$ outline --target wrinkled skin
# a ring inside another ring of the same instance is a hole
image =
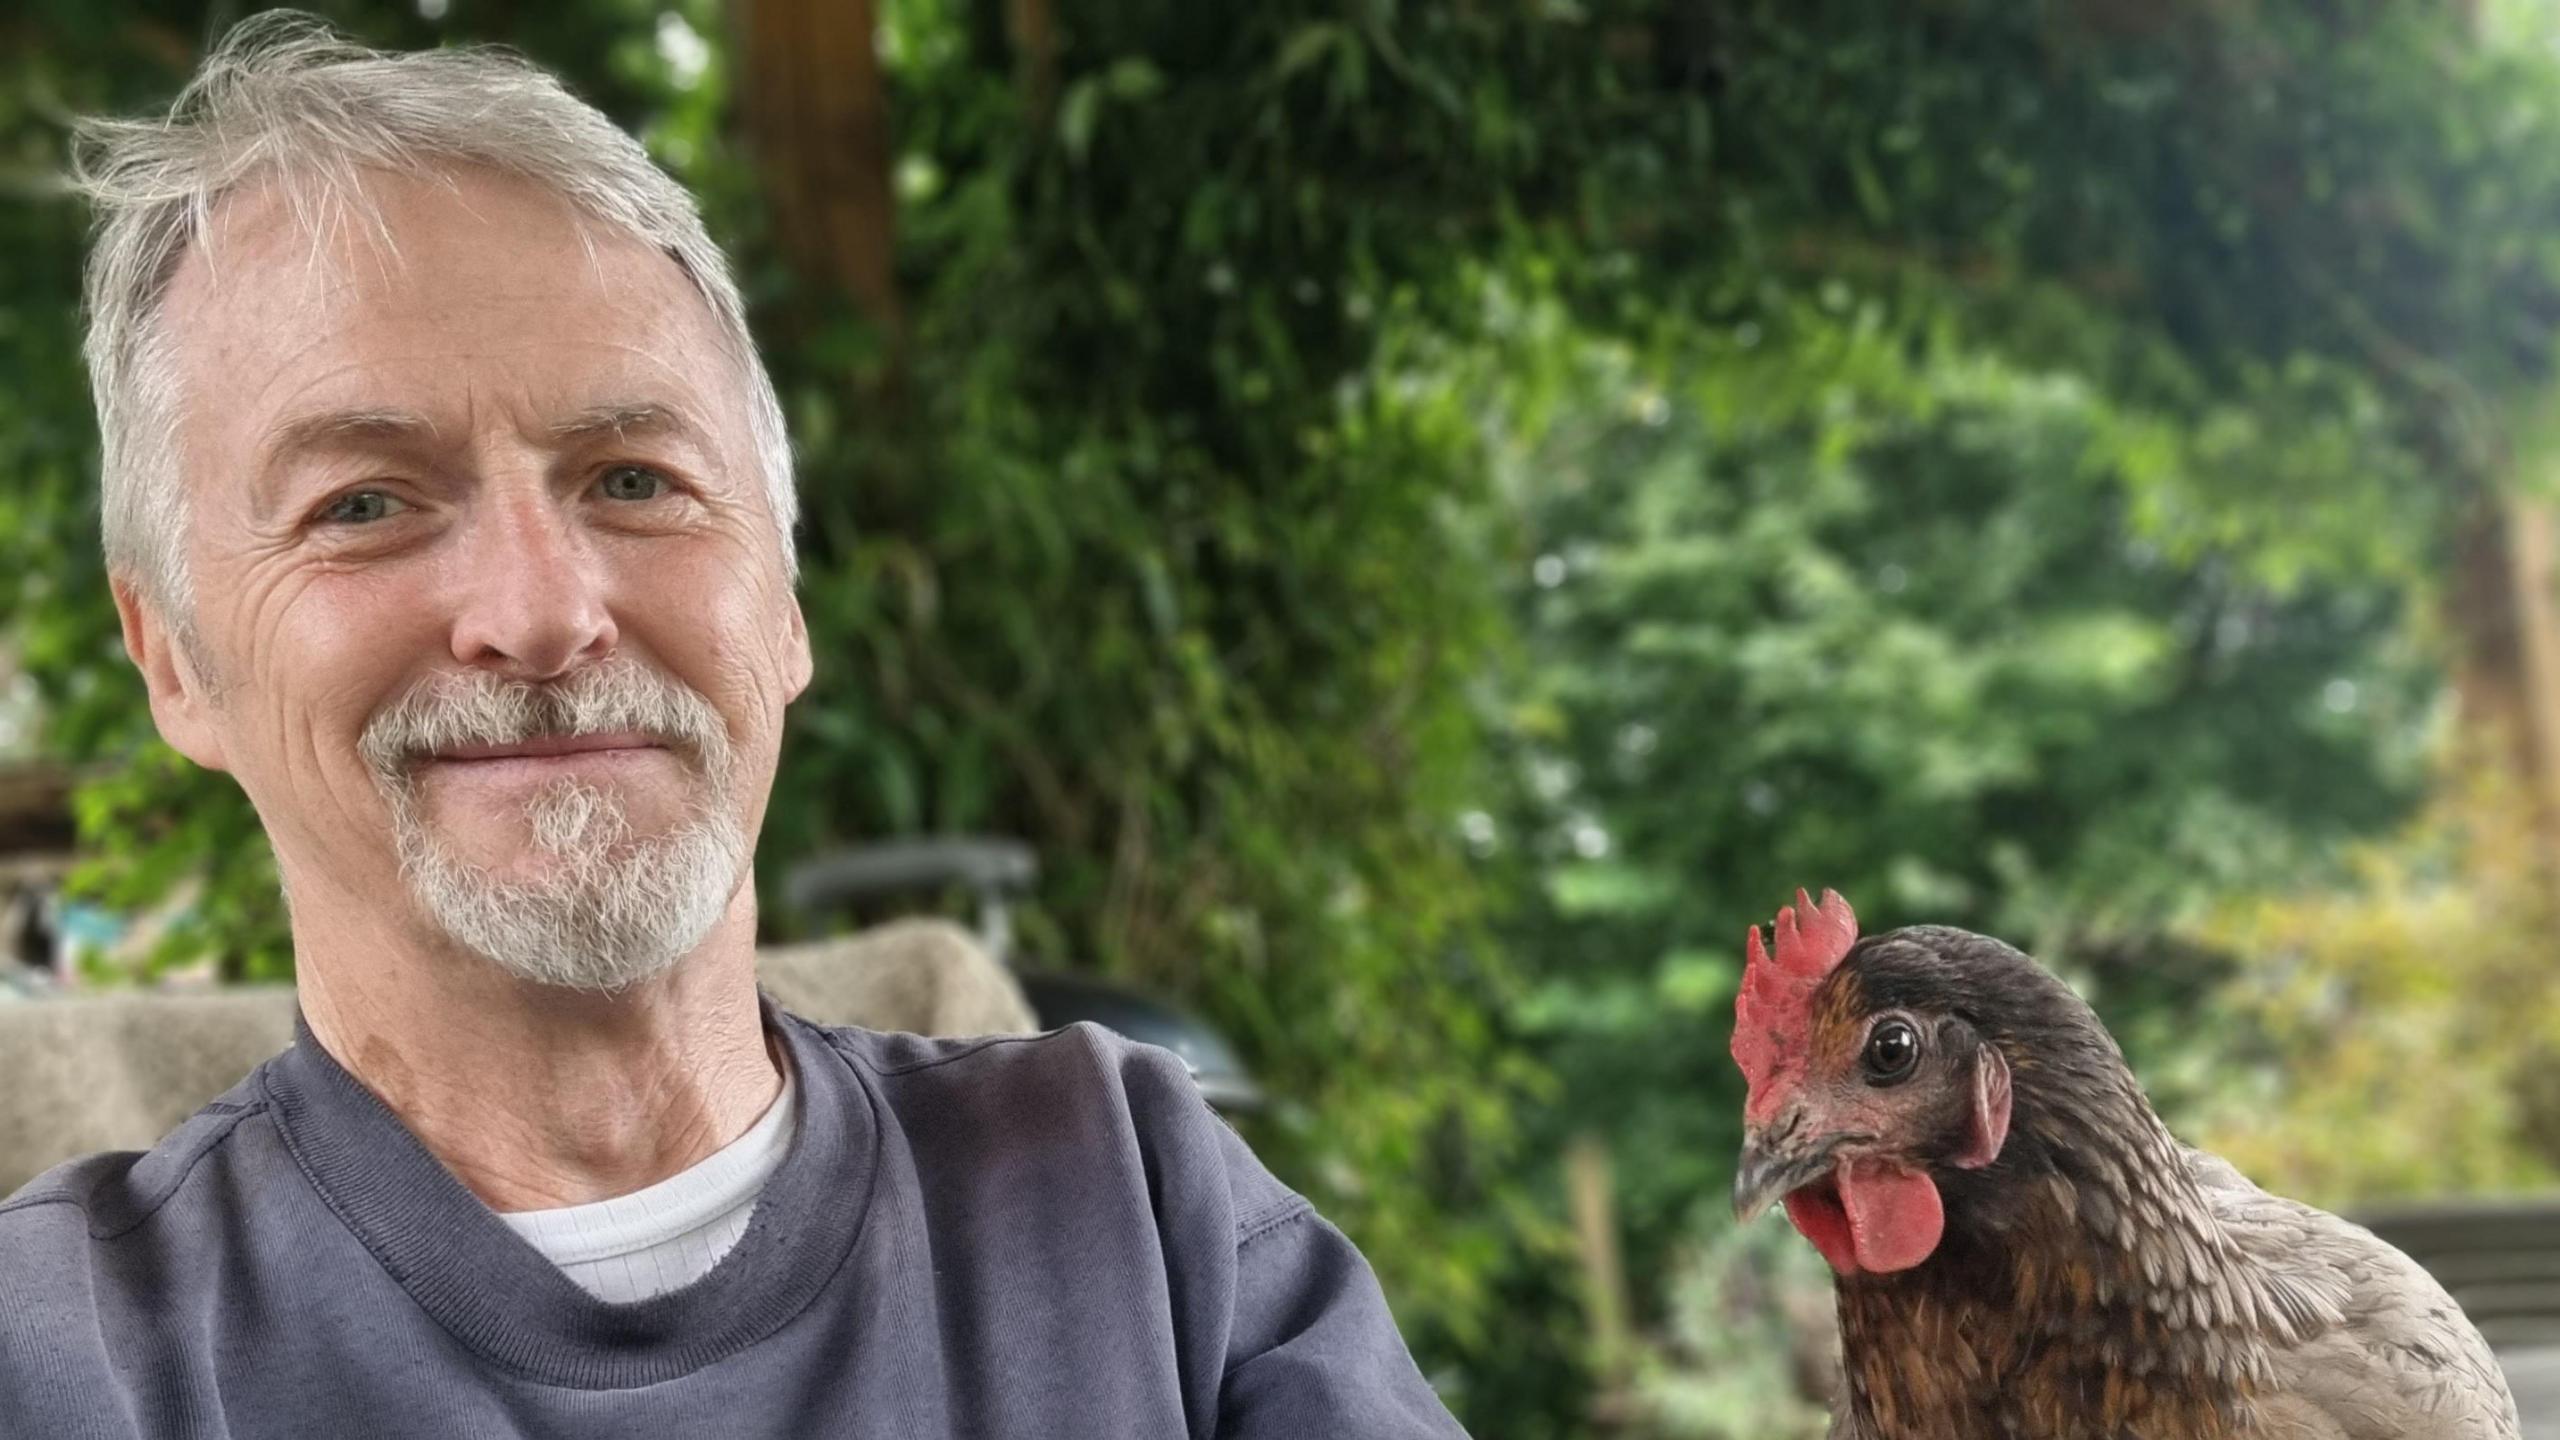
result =
[[[301,1000],[317,1035],[490,1203],[528,1208],[620,1193],[671,1173],[744,1130],[780,1085],[754,1012],[752,887],[737,883],[711,935],[660,980],[610,998],[526,986],[457,949],[404,890],[383,793],[356,750],[367,720],[428,675],[469,671],[537,684],[619,655],[697,692],[719,712],[736,766],[726,790],[743,835],[760,828],[787,705],[808,683],[812,657],[752,445],[748,386],[707,305],[669,256],[579,218],[562,202],[513,179],[464,170],[445,178],[367,177],[383,231],[345,214],[313,230],[273,190],[253,185],[215,207],[210,234],[181,259],[164,306],[180,372],[183,499],[194,643],[176,644],[184,616],[122,574],[117,602],[161,732],[183,754],[236,777],[262,816],[290,896]],[[423,821],[461,859],[503,879],[538,879],[550,861],[528,828],[526,797],[565,776],[612,789],[637,836],[662,833],[713,792],[664,748],[631,738],[581,754],[428,761],[417,774]],[[595,425],[601,406],[681,417],[678,425]]]

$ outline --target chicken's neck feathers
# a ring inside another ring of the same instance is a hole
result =
[[[2174,1138],[2110,1041],[2102,1072],[2059,1087],[2023,1081],[2019,1130],[2030,1138],[2006,1174],[1997,1165],[1980,1177],[1984,1189],[2004,1187],[2047,1221],[2065,1245],[2075,1229],[2083,1242],[2064,1251],[2086,1264],[2099,1297],[2120,1297],[2188,1332],[2233,1337],[2260,1351],[2297,1343],[2337,1322],[2342,1294],[2322,1291],[2267,1264],[2230,1232],[2223,1219],[2236,1192],[2259,1196],[2236,1172]],[[1951,1223],[2015,1227],[2018,1221],[1973,1193],[1949,1195]],[[2207,1185],[2206,1165],[2217,1166],[2225,1177]]]
[[[2251,1398],[2267,1384],[2274,1352],[2337,1323],[2342,1295],[2263,1263],[2228,1232],[2191,1151],[2171,1135],[2102,1030],[2097,1040],[2048,1052],[2003,1047],[2015,1077],[2016,1111],[2009,1144],[1990,1168],[1941,1174],[1948,1233],[1928,1263],[1898,1275],[1844,1277],[1838,1295],[1854,1405],[1864,1407],[1875,1434],[1892,1437],[1979,1433],[1986,1408],[2021,1434],[2115,1434],[2116,1428],[2054,1429],[2062,1407],[2095,1400],[2097,1413],[2070,1415],[2075,1428],[2111,1415],[2125,1433],[2174,1433],[2206,1440],[2244,1434]],[[1935,1378],[1915,1381],[1911,1358],[1931,1354]],[[2039,1412],[2038,1385],[2055,1395],[2056,1414]],[[1947,1416],[1943,1430],[1918,1418],[1933,1412]]]

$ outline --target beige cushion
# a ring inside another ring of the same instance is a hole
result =
[[[202,992],[118,992],[0,1003],[0,1197],[60,1161],[101,1150],[145,1148],[293,1040],[294,1004],[290,986],[264,986]],[[902,921],[834,940],[762,950],[759,980],[783,1007],[820,1023],[936,1035],[1029,1032],[1036,1024],[1013,979],[959,927],[938,921]]]

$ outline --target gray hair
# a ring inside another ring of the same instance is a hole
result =
[[[389,54],[344,41],[311,16],[279,10],[234,25],[161,120],[84,120],[75,146],[74,183],[95,205],[96,234],[86,273],[87,356],[102,438],[102,530],[110,573],[134,578],[171,616],[183,641],[192,633],[192,587],[183,546],[185,508],[175,443],[181,397],[161,310],[167,286],[190,245],[204,238],[214,206],[248,184],[272,183],[310,234],[323,235],[349,210],[381,222],[361,184],[364,170],[447,178],[456,167],[484,168],[535,183],[610,230],[655,246],[675,260],[708,305],[750,384],[750,428],[788,572],[796,578],[796,501],[788,436],[777,396],[751,341],[742,300],[723,254],[707,234],[692,196],[654,163],[638,142],[521,55],[486,47]]]

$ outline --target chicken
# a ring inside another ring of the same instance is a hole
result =
[[[1846,1379],[1830,1435],[1849,1440],[2516,1440],[2517,1410],[2486,1344],[2439,1285],[2414,1263],[2358,1226],[2258,1189],[2229,1165],[2172,1138],[2094,1013],[2060,980],[2008,944],[1952,928],[1914,927],[1860,940],[1850,906],[1828,891],[1818,907],[1802,894],[1776,917],[1774,955],[1752,930],[1732,1052],[1750,1082],[1734,1208],[1746,1221],[1776,1201],[1833,1267]]]

